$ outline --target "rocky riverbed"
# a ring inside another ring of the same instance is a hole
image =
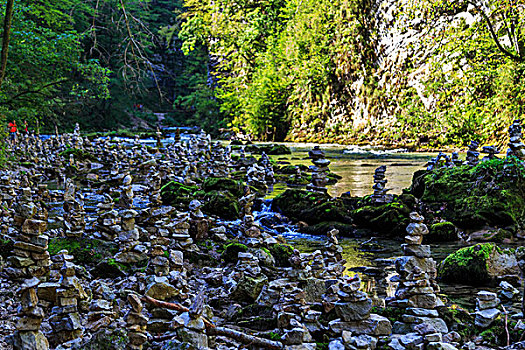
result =
[[[318,148],[297,160],[287,147],[281,145],[247,146],[212,142],[205,133],[171,135],[168,140],[159,130],[154,141],[81,135],[77,127],[74,133],[45,138],[27,136],[10,150],[13,160],[0,176],[0,191],[2,195],[0,320],[3,339],[0,347],[7,349],[259,349],[415,349],[494,348],[513,344],[518,349],[525,328],[521,305],[525,253],[521,246],[524,229],[525,169],[521,160],[520,141],[515,139],[511,156],[496,158],[493,151],[485,161],[479,161],[473,145],[465,164],[439,156],[430,162],[427,170],[415,173],[408,188],[390,195],[386,168],[378,167],[373,174],[373,194],[369,196],[330,192],[326,186],[346,181],[330,168],[330,153]],[[476,288],[469,298],[452,293],[450,289]],[[266,198],[273,187],[282,189],[271,201]]]

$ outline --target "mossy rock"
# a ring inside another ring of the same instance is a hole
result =
[[[69,158],[71,154],[73,155],[75,160],[86,161],[86,160],[93,161],[97,161],[98,159],[96,156],[86,151],[80,149],[74,148],[67,148],[67,149],[59,153],[59,156],[69,159]]]
[[[163,204],[168,205],[178,206],[182,203],[188,202],[192,199],[191,196],[199,189],[195,186],[191,186],[185,185],[179,182],[172,181],[161,187],[160,193]]]
[[[10,239],[0,239],[0,256],[6,259],[10,256],[11,256],[14,248],[14,241]]]
[[[301,216],[307,220],[302,220],[310,224],[317,224],[325,222],[332,222],[351,223],[352,221],[350,214],[350,212],[345,205],[343,200],[337,198],[306,209],[302,211]]]
[[[396,201],[395,202],[379,205],[366,205],[357,209],[352,212],[352,216],[355,224],[358,226],[369,229],[375,232],[396,235],[404,235],[406,227],[410,222],[409,215],[411,211],[411,208],[402,202]]]
[[[452,168],[445,168],[428,171],[417,172],[413,178],[411,192],[441,217],[461,228],[470,229],[478,229],[485,226],[500,227],[511,226],[521,228],[525,227],[525,167],[513,157],[503,159],[496,159],[480,163],[474,167],[463,166]]]
[[[431,225],[429,228],[429,233],[424,239],[426,243],[445,242],[458,240],[457,229],[453,223],[449,222],[442,222]]]
[[[203,207],[204,212],[209,215],[215,215],[225,220],[234,220],[238,219],[240,215],[241,207],[237,198],[228,191],[212,191],[207,193],[204,199],[205,203]]]
[[[323,193],[313,192],[297,189],[288,189],[274,198],[272,202],[272,209],[277,212],[279,212],[291,219],[297,221],[304,221],[311,224],[313,218],[305,215],[304,212],[310,210],[315,207],[326,202],[330,199],[329,195]]]
[[[256,154],[262,154],[263,152],[269,155],[283,155],[292,154],[290,148],[284,145],[276,144],[260,144],[258,145],[247,145],[245,149],[248,152]]]
[[[238,198],[242,197],[244,193],[244,186],[243,182],[229,178],[218,178],[210,177],[205,180],[202,185],[202,190],[206,192],[217,191],[227,191],[233,195]]]
[[[290,262],[289,260],[292,255],[294,250],[291,246],[283,244],[274,244],[276,245],[272,245],[269,249],[276,262],[276,266],[279,267],[288,267],[290,266]]]
[[[300,164],[301,165],[286,165],[278,169],[277,168],[277,173],[282,174],[292,175],[297,173],[297,169],[298,167],[301,171],[302,172],[306,172],[308,171],[308,167],[304,165]]]
[[[53,238],[49,240],[48,249],[50,255],[54,255],[63,250],[67,250],[74,258],[74,263],[81,265],[93,265],[98,263],[105,258],[114,256],[118,251],[118,245],[112,242],[108,242],[96,239],[82,238]]]
[[[508,251],[504,251],[492,243],[482,243],[473,246],[462,248],[448,256],[438,267],[438,277],[445,282],[466,284],[474,286],[491,284],[497,280],[501,275],[516,274],[519,272],[515,255]]]
[[[300,228],[300,232],[307,234],[314,235],[320,235],[324,236],[333,229],[338,229],[340,236],[353,236],[355,232],[355,228],[354,225],[335,221],[327,221],[316,224]]]
[[[238,259],[238,253],[241,252],[247,252],[248,250],[247,246],[246,245],[234,242],[224,246],[224,250],[221,255],[221,258],[224,262],[228,263],[232,263],[237,261]]]

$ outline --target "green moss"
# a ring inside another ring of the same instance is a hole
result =
[[[78,264],[96,264],[105,258],[105,257],[112,256],[118,252],[118,246],[114,243],[105,242],[97,239],[79,238],[53,238],[49,240],[48,249],[50,255],[54,255],[63,250],[67,250],[70,254],[74,256],[74,262]]]
[[[124,272],[129,273],[131,270],[131,266],[117,262],[114,258],[109,258],[108,260],[107,258],[107,263],[109,266],[113,266]]]
[[[228,191],[212,191],[207,193],[204,199],[205,203],[203,207],[204,212],[210,215],[216,215],[223,219],[228,220],[234,220],[238,219],[240,215],[241,207],[237,198]]]
[[[410,223],[409,215],[411,211],[411,208],[402,202],[394,201],[395,202],[379,205],[366,205],[357,209],[352,212],[354,223],[362,227],[378,232],[392,234],[404,234],[406,226]]]
[[[224,246],[224,250],[221,255],[221,258],[224,262],[229,263],[236,262],[238,258],[238,253],[241,252],[247,252],[248,248],[243,244],[237,243],[234,242]]]
[[[244,186],[243,182],[229,178],[219,178],[209,177],[203,182],[202,186],[202,190],[206,192],[217,191],[227,191],[234,196],[238,198],[242,197],[244,193]]]
[[[279,267],[289,267],[290,265],[289,259],[292,255],[293,253],[293,249],[291,246],[283,244],[275,244],[270,247],[270,251],[276,262],[276,266]]]
[[[460,282],[464,284],[478,285],[482,285],[490,281],[491,279],[488,273],[488,261],[491,255],[496,250],[500,251],[498,247],[490,243],[485,243],[463,248],[462,248],[447,257],[439,266],[438,271],[438,275],[442,280],[452,282]]]
[[[163,204],[167,205],[171,205],[178,206],[182,204],[186,204],[187,205],[192,198],[192,195],[199,189],[195,186],[191,186],[185,185],[178,182],[172,181],[161,187],[160,191]]]
[[[524,227],[525,221],[525,169],[522,164],[513,157],[483,162],[476,166],[471,168],[467,166],[437,169],[430,172],[419,172],[414,175],[411,192],[427,204],[439,208],[439,214],[447,220],[462,228],[480,228],[484,226],[495,226],[499,227],[510,226]]]
[[[309,210],[328,201],[331,197],[326,194],[296,189],[288,189],[274,198],[272,202],[272,209],[275,211],[280,212],[292,220],[309,222],[312,218],[304,214],[304,212]]]
[[[67,149],[59,153],[59,156],[69,159],[69,158],[71,154],[73,155],[75,160],[86,161],[84,160],[96,161],[98,160],[96,156],[86,151],[80,149],[74,148],[67,148]]]
[[[454,241],[458,239],[457,233],[456,232],[456,228],[454,224],[450,222],[442,222],[431,225],[429,229],[429,234],[424,238],[427,243],[439,242]]]

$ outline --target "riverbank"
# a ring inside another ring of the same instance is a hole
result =
[[[453,243],[420,244],[431,239],[452,242],[472,237],[472,233],[455,222],[441,223],[451,213],[439,208],[443,204],[434,191],[422,195],[408,190],[392,195],[384,192],[385,171],[374,170],[374,196],[331,195],[324,193],[324,181],[341,182],[326,169],[332,153],[315,150],[317,168],[310,168],[304,152],[272,156],[254,155],[211,142],[207,134],[159,136],[158,140],[102,138],[91,141],[75,133],[58,137],[27,139],[13,151],[18,160],[0,179],[0,186],[7,209],[2,234],[2,256],[7,260],[0,273],[3,335],[6,349],[29,336],[40,345],[50,344],[50,348],[96,348],[114,338],[119,343],[150,349],[168,349],[186,346],[201,348],[236,349],[249,344],[278,349],[388,348],[410,347],[416,343],[430,349],[437,345],[449,349],[465,346],[500,346],[504,319],[498,310],[496,318],[477,327],[471,299],[465,304],[440,292],[437,279],[442,270],[432,257],[436,249],[438,262],[461,245]],[[523,175],[521,167],[511,159],[417,173],[418,184],[441,192],[440,178],[460,189],[449,195],[469,194],[452,175],[485,176],[486,184],[494,183],[513,196],[507,176],[515,186]],[[483,245],[449,259],[460,262],[475,258],[494,268],[493,261],[516,261],[505,270],[485,272],[515,287],[520,280],[517,262],[523,259],[518,249],[508,253],[500,247]],[[519,327],[519,295],[503,302],[510,318],[509,327]],[[516,240],[520,221],[504,228],[509,234],[477,235],[484,240]],[[323,238],[306,244],[291,240],[307,228]],[[277,180],[287,188],[272,200],[264,199]],[[419,324],[434,325],[433,333],[418,334]],[[499,229],[498,218],[480,217]],[[499,292],[498,283],[478,286]],[[422,284],[420,290],[403,290],[416,283]],[[26,304],[25,294],[32,295],[33,305]],[[461,279],[450,284],[460,288]],[[470,272],[454,270],[457,276]],[[464,178],[472,190],[472,179]],[[348,153],[349,158],[365,156]],[[16,313],[18,320],[7,317]],[[347,241],[342,236],[357,237]],[[415,211],[426,214],[423,219]]]

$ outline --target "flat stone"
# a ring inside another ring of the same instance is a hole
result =
[[[368,317],[372,306],[372,299],[367,299],[357,302],[337,302],[335,305],[335,310],[337,315],[344,321],[358,321]]]
[[[411,256],[415,256],[419,258],[429,258],[431,257],[431,253],[430,246],[428,245],[419,245],[401,244],[402,247],[404,255]]]
[[[441,342],[432,342],[428,344],[427,345],[427,350],[457,350],[457,348],[450,344]]]
[[[332,331],[339,334],[344,330],[350,331],[355,334],[365,334],[377,336],[389,335],[392,331],[392,326],[389,320],[382,316],[374,314],[370,314],[370,317],[362,321],[346,322],[339,319],[330,322],[329,326]]]
[[[409,314],[417,316],[430,317],[439,317],[439,314],[437,310],[428,309],[420,308],[407,308],[406,312]]]
[[[180,291],[170,284],[166,282],[155,282],[150,284],[147,288],[146,295],[156,299],[164,301],[172,298],[179,295]]]
[[[482,328],[488,328],[496,319],[501,313],[498,309],[492,308],[494,309],[490,309],[480,310],[475,312],[476,317],[475,318],[475,325]]]

